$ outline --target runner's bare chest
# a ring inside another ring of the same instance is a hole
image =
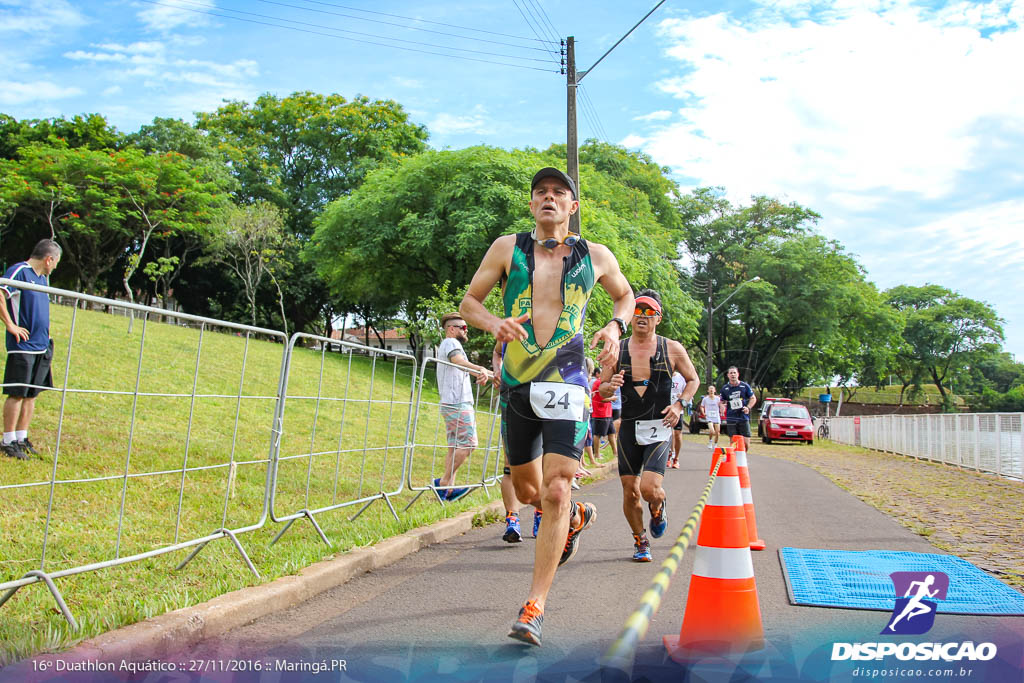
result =
[[[631,364],[630,373],[637,396],[643,396],[649,387],[644,381],[651,379],[651,360],[657,349],[657,337],[646,343],[631,340],[629,346],[629,353]]]
[[[563,309],[562,295],[564,260],[568,255],[568,247],[560,247],[550,250],[537,246],[534,253],[535,263],[532,286],[532,322],[536,339],[539,345],[544,345],[552,338]]]

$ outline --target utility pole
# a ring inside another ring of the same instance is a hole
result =
[[[707,287],[707,338],[706,377],[705,386],[711,386],[713,379],[712,363],[713,359],[713,335],[712,318],[713,314],[712,299],[712,283],[709,276]]]
[[[566,41],[567,109],[567,175],[574,181],[578,194],[580,190],[578,158],[577,115],[576,100],[578,84],[576,70],[574,44],[574,36],[569,36]],[[570,217],[569,229],[572,233],[580,234],[580,212],[578,211]]]
[[[580,81],[596,67],[600,62],[667,0],[660,0],[656,5],[599,58],[589,69],[579,72],[577,77],[573,36],[569,36],[566,41],[567,110],[567,173],[576,185],[577,192],[582,200],[582,191],[579,180],[578,153],[577,112],[576,105],[576,91]],[[570,217],[570,231],[580,234],[580,211]]]

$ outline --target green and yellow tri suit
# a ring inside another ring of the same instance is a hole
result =
[[[570,247],[572,253],[563,259],[561,298],[563,309],[550,340],[543,347],[537,342],[532,322],[532,276],[535,268],[534,251],[537,245],[529,232],[517,234],[503,296],[505,317],[514,317],[530,313],[531,319],[523,324],[528,336],[524,341],[515,340],[504,345],[501,381],[502,431],[511,465],[521,464],[532,460],[543,452],[554,452],[580,459],[589,421],[590,399],[585,360],[583,331],[586,309],[595,285],[594,271],[588,243],[583,238]],[[585,415],[583,421],[539,419],[530,407],[529,390],[532,382],[568,383],[584,387]]]

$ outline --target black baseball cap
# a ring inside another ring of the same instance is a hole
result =
[[[545,167],[538,171],[533,177],[531,184],[531,193],[536,186],[542,179],[550,177],[555,178],[562,182],[571,190],[574,200],[578,200],[578,195],[575,184],[569,176],[558,169],[551,167]]]

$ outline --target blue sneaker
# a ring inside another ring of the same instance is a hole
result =
[[[535,510],[533,524],[533,538],[537,538],[539,527],[541,522],[542,512],[541,510]]]
[[[651,513],[650,528],[651,536],[655,538],[659,538],[665,533],[667,526],[667,517],[665,513],[667,504],[667,496],[666,496],[657,515],[656,516],[652,509]]]
[[[652,558],[649,540],[642,534],[638,535],[634,534],[634,543],[635,551],[632,559],[637,562],[651,562]]]
[[[444,502],[446,499],[446,491],[438,490],[440,489],[436,488],[440,486],[440,479],[436,477],[433,481],[433,491],[437,497],[439,501]]]
[[[506,517],[506,529],[502,539],[508,543],[517,543],[521,542],[521,529],[518,514],[512,513]]]
[[[449,489],[445,495],[444,498],[446,502],[454,502],[464,497],[470,493],[472,489],[468,487],[457,488]]]

